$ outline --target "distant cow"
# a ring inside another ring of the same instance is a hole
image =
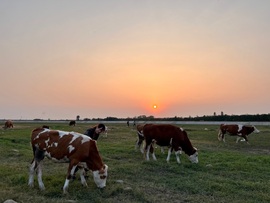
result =
[[[69,126],[75,126],[76,125],[76,121],[74,120],[73,120],[69,122]]]
[[[176,157],[178,163],[180,163],[179,153],[180,155],[182,150],[189,156],[189,160],[193,163],[198,163],[198,154],[197,149],[193,147],[187,135],[186,131],[185,131],[181,128],[168,124],[146,124],[143,128],[143,133],[146,144],[145,146],[146,160],[149,160],[149,153],[151,149],[151,151],[153,159],[156,160],[156,157],[155,157],[153,144],[155,143],[160,146],[168,146],[170,147],[168,151],[167,162],[169,162],[171,153],[174,149]]]
[[[42,179],[42,165],[41,163],[45,156],[49,158],[54,160],[68,162],[69,165],[66,178],[65,183],[63,187],[63,192],[67,193],[68,188],[70,180],[74,174],[75,169],[80,166],[80,170],[85,168],[90,169],[93,173],[94,182],[96,183],[97,187],[102,188],[106,186],[107,172],[108,166],[104,164],[97,148],[96,142],[90,138],[84,135],[74,132],[67,132],[55,130],[51,130],[46,128],[37,128],[32,131],[31,142],[33,150],[34,157],[31,163],[29,176],[29,180],[28,185],[33,187],[34,181],[34,174],[37,170],[38,183],[41,190],[45,189]],[[81,180],[82,185],[87,186],[87,184],[84,175],[85,170],[81,170],[80,174]]]
[[[219,130],[218,134],[218,138],[221,142],[222,139],[225,143],[225,134],[227,133],[232,136],[238,136],[236,142],[237,143],[242,137],[248,144],[248,135],[252,133],[252,132],[257,133],[259,133],[259,130],[254,126],[241,125],[233,124],[225,125],[227,124],[221,124]]]
[[[11,120],[7,120],[5,123],[3,128],[5,129],[9,128],[13,128],[13,122]]]

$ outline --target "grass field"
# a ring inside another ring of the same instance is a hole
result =
[[[32,153],[30,145],[30,134],[33,128],[46,124],[52,129],[56,129],[68,131],[76,131],[82,133],[93,124],[79,123],[74,127],[70,127],[67,123],[15,123],[13,129],[0,130],[0,202],[10,199],[20,202],[42,202],[46,203],[79,202],[123,202],[127,203],[132,202],[208,202],[230,202],[235,203],[239,202],[252,203],[270,202],[270,126],[256,126],[261,132],[257,134],[251,134],[249,138],[250,146],[243,142],[235,144],[235,137],[226,136],[226,143],[217,141],[217,125],[180,125],[186,130],[193,145],[199,149],[199,164],[191,164],[185,154],[181,154],[181,164],[177,164],[174,154],[172,154],[170,163],[166,163],[166,154],[162,154],[157,147],[156,152],[157,161],[145,161],[142,154],[134,149],[135,141],[137,137],[135,129],[124,124],[108,124],[109,131],[107,137],[101,136],[97,144],[103,160],[109,167],[107,185],[105,189],[97,189],[90,173],[87,181],[88,188],[82,187],[78,178],[69,184],[69,194],[64,195],[61,188],[63,187],[67,170],[67,164],[61,163],[55,163],[47,159],[44,160],[43,169],[43,179],[46,189],[45,191],[40,191],[35,178],[35,188],[29,188],[27,184],[28,180],[28,170],[29,164],[32,159]]]

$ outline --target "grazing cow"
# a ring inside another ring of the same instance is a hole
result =
[[[168,124],[145,124],[143,128],[143,133],[146,144],[145,146],[146,160],[149,160],[149,152],[151,151],[153,159],[156,160],[156,158],[154,152],[153,144],[155,143],[160,146],[169,146],[168,155],[166,160],[169,162],[170,156],[173,149],[175,152],[176,158],[178,163],[180,163],[179,153],[180,155],[182,150],[189,156],[189,160],[193,163],[198,163],[198,154],[197,149],[193,147],[187,135],[186,131],[178,127]]]
[[[249,145],[248,140],[248,135],[252,133],[252,132],[257,133],[259,133],[259,130],[254,126],[241,125],[233,124],[225,125],[227,124],[221,124],[220,127],[218,134],[218,140],[223,140],[225,143],[225,134],[227,133],[233,136],[238,136],[236,142],[237,143],[242,137]]]
[[[28,185],[33,187],[34,179],[34,174],[37,170],[38,183],[41,190],[45,189],[42,179],[42,165],[41,163],[45,155],[50,159],[60,161],[69,162],[69,165],[66,178],[65,183],[63,187],[63,192],[66,193],[71,179],[77,166],[81,166],[80,169],[84,169],[85,168],[90,169],[93,173],[94,182],[95,182],[98,188],[102,188],[106,186],[107,172],[108,166],[104,164],[97,148],[96,142],[90,138],[84,135],[74,132],[67,132],[42,128],[37,128],[32,131],[31,142],[33,150],[34,157],[31,163],[29,176],[29,180]],[[85,170],[81,170],[80,176],[82,185],[87,186],[87,184],[84,175]]]
[[[13,128],[13,122],[11,120],[7,120],[5,123],[3,128],[5,129],[9,128]]]
[[[69,122],[69,126],[75,126],[76,125],[76,121],[74,120],[73,120]]]

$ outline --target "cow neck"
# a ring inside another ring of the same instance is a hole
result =
[[[185,134],[184,132],[185,136],[184,142],[181,147],[184,152],[189,156],[195,153],[196,150],[194,149],[189,139],[189,137],[188,139],[186,132]]]
[[[89,160],[87,162],[88,168],[92,170],[93,171],[99,170],[103,168],[104,165],[102,160],[100,156],[97,148],[96,141],[92,140],[90,140],[89,146],[90,144],[89,151]]]

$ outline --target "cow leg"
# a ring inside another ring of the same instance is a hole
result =
[[[144,152],[143,147],[144,149],[144,143],[142,139],[142,142],[140,146],[140,150],[143,155]]]
[[[145,156],[147,157],[145,157],[148,162],[149,160],[149,155],[151,144],[147,145],[146,143],[145,150]]]
[[[34,185],[34,175],[36,168],[36,163],[34,159],[33,160],[30,167],[29,168],[29,176],[28,185],[31,187],[35,186]]]
[[[42,162],[40,161],[37,165],[37,175],[39,187],[41,190],[45,190],[45,188],[44,184],[42,180]]]
[[[179,154],[182,154],[182,151],[180,150],[176,151],[175,152],[177,163],[181,164],[179,163],[182,163],[180,161]]]
[[[164,154],[164,148],[163,147],[159,147],[162,149],[160,149],[162,154]]]
[[[74,175],[75,172],[78,164],[79,163],[78,161],[74,161],[72,160],[69,165],[67,175],[63,188],[63,193],[65,194],[69,192],[67,192],[70,180]]]
[[[82,168],[80,172],[81,184],[86,187],[88,187],[85,177],[86,173],[84,168]]]
[[[242,137],[237,136],[236,143],[238,143],[241,138],[242,140]]]
[[[135,144],[135,150],[136,150],[140,149],[141,153],[144,153],[143,146],[143,139],[138,138],[138,139]]]
[[[149,145],[151,146],[150,149],[151,154],[152,152],[152,157],[155,162],[157,160],[154,152],[154,148],[153,145]]]
[[[34,157],[33,160],[29,169],[29,178],[28,185],[32,187],[34,182],[34,174],[37,169],[37,175],[39,187],[41,190],[45,190],[45,187],[42,180],[42,165],[41,163],[44,158],[44,151],[42,151],[34,147],[33,148]]]
[[[167,158],[166,160],[168,164],[169,162],[172,150],[171,146],[170,148],[169,146]]]
[[[225,144],[225,135],[226,134],[222,133],[221,138],[221,139]]]
[[[243,137],[247,143],[248,144],[249,144],[248,140],[247,135],[243,135]]]

